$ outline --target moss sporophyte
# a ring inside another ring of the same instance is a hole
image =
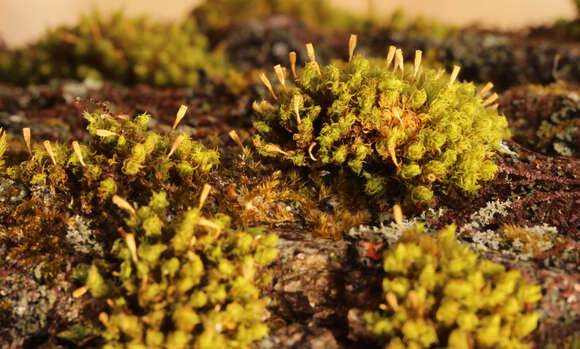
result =
[[[4,167],[5,161],[4,159],[3,161],[3,156],[7,148],[7,134],[2,130],[4,129],[0,128],[0,173],[2,173]]]
[[[366,178],[365,192],[369,194],[384,194],[392,185],[403,184],[407,202],[415,204],[430,201],[435,188],[454,185],[467,192],[476,193],[482,182],[493,179],[498,166],[490,159],[502,139],[509,136],[506,118],[497,114],[496,93],[489,95],[492,86],[490,82],[477,93],[474,83],[456,81],[460,69],[456,66],[450,75],[421,66],[422,51],[416,51],[414,65],[404,65],[402,50],[390,46],[386,60],[366,58],[354,54],[357,38],[353,35],[350,41],[349,61],[320,66],[317,62],[312,44],[306,45],[311,60],[299,73],[295,67],[296,55],[290,52],[290,67],[293,84],[287,82],[287,70],[279,65],[274,68],[280,85],[273,87],[266,75],[261,75],[262,80],[270,92],[274,103],[264,100],[253,104],[257,120],[254,124],[257,134],[254,139],[255,146],[262,155],[290,160],[294,165],[316,169],[337,167],[350,169],[354,174]]]
[[[63,197],[63,208],[90,215],[94,229],[103,229],[112,248],[106,260],[95,259],[90,267],[78,268],[77,278],[86,284],[72,293],[75,298],[90,294],[108,305],[108,310],[98,316],[104,328],[101,334],[105,348],[131,347],[136,348],[164,347],[169,348],[248,348],[251,343],[267,335],[268,327],[262,322],[267,300],[260,296],[260,287],[269,282],[269,275],[263,268],[276,258],[278,235],[265,233],[260,227],[241,230],[230,227],[230,216],[219,213],[210,216],[203,213],[203,207],[211,190],[209,185],[198,185],[219,163],[218,153],[192,140],[186,134],[177,134],[176,128],[186,112],[186,107],[181,107],[170,134],[163,135],[147,130],[149,116],[144,114],[134,117],[101,113],[84,114],[88,121],[89,142],[85,145],[75,141],[70,146],[46,141],[40,144],[30,143],[30,129],[22,130],[30,158],[15,165],[6,167],[0,162],[0,170],[14,181],[28,185],[45,185]],[[0,130],[0,160],[6,148],[6,135]]]

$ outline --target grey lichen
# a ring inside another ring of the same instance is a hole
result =
[[[73,245],[75,250],[81,253],[89,254],[90,253],[96,253],[98,256],[103,254],[103,246],[97,242],[94,236],[94,232],[90,229],[90,222],[86,218],[76,215],[69,220],[69,224],[66,235],[67,240]]]

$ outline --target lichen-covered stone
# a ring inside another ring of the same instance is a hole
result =
[[[508,118],[515,141],[540,153],[547,155],[569,156],[578,158],[580,154],[580,88],[572,84],[567,84],[563,82],[558,82],[547,86],[533,85],[526,85],[515,87],[505,92],[499,100],[500,108]]]

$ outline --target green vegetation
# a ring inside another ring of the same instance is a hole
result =
[[[150,347],[247,348],[252,342],[265,336],[269,330],[262,320],[266,301],[260,297],[259,286],[269,282],[269,276],[261,269],[276,258],[277,235],[264,233],[259,227],[240,231],[230,228],[230,217],[219,213],[211,218],[205,218],[202,209],[210,188],[207,184],[201,189],[198,184],[219,164],[219,154],[192,140],[184,134],[161,135],[147,130],[149,117],[145,114],[132,118],[99,113],[86,114],[90,138],[87,146],[73,141],[72,147],[48,142],[30,145],[31,158],[6,169],[6,174],[17,183],[46,186],[59,195],[67,207],[60,209],[92,214],[93,228],[116,229],[119,235],[107,238],[114,258],[94,259],[91,267],[81,264],[76,268],[75,279],[83,281],[92,295],[108,303],[110,311],[99,316],[105,328],[103,335],[106,348],[129,346]],[[183,108],[178,115],[174,129],[185,112]],[[3,135],[0,139],[0,152],[6,139]],[[199,201],[199,205],[192,209],[192,203]]]
[[[476,87],[473,83],[454,82],[458,69],[450,76],[420,67],[420,51],[417,57],[415,66],[403,66],[402,51],[391,48],[387,62],[355,56],[349,63],[338,62],[327,66],[318,66],[311,48],[311,61],[294,80],[295,86],[286,85],[282,68],[278,67],[277,74],[282,84],[271,91],[276,103],[263,101],[254,105],[257,121],[253,124],[257,132],[254,142],[261,155],[280,157],[296,165],[314,169],[327,168],[348,168],[355,174],[366,179],[365,192],[369,194],[384,194],[391,183],[402,182],[406,188],[406,199],[413,203],[428,202],[433,195],[432,188],[453,185],[474,194],[480,186],[479,182],[491,180],[498,168],[490,158],[501,139],[510,135],[506,119],[498,114],[495,106],[488,106],[497,98],[495,94],[484,100],[488,87],[476,94]],[[394,68],[389,68],[394,56]],[[266,86],[271,85],[264,75]]]
[[[192,10],[192,16],[204,27],[211,29],[218,29],[234,23],[243,23],[253,19],[257,19],[266,18],[273,15],[286,15],[294,17],[310,25],[332,29],[351,29],[360,27],[364,19],[351,14],[345,11],[334,9],[327,0],[314,0],[308,1],[290,0],[209,0]]]
[[[422,225],[404,232],[400,242],[386,251],[383,257],[385,276],[383,287],[386,304],[381,306],[382,312],[367,313],[366,318],[369,328],[387,344],[386,348],[417,348],[446,347],[455,349],[480,348],[530,348],[525,339],[537,326],[538,314],[530,310],[530,306],[539,301],[542,296],[540,287],[527,283],[518,271],[506,271],[503,266],[481,258],[455,239],[455,226],[446,227],[435,236],[422,233]]]
[[[0,80],[13,83],[33,83],[44,82],[56,78],[109,80],[127,84],[146,83],[158,86],[197,86],[203,75],[224,75],[227,66],[223,55],[219,52],[209,52],[207,38],[199,32],[193,20],[188,20],[180,24],[165,24],[151,22],[147,17],[129,18],[119,12],[110,16],[104,16],[97,12],[83,16],[77,25],[70,27],[63,26],[48,32],[34,44],[27,48],[13,51],[0,51]]]
[[[254,18],[265,19],[237,42],[256,46],[235,57],[250,57],[255,52],[284,52],[305,36],[322,34],[317,29],[337,30],[328,36],[328,52],[338,47],[333,39],[347,28],[365,28],[372,38],[401,37],[401,43],[430,47],[434,56],[465,60],[465,71],[487,74],[508,85],[524,74],[501,73],[534,68],[532,58],[553,64],[552,46],[510,45],[518,36],[497,40],[498,34],[454,35],[456,29],[420,18],[408,21],[400,10],[384,22],[331,9],[326,0],[208,0],[180,24],[150,23],[149,19],[91,13],[74,26],[56,28],[28,48],[11,51],[0,47],[0,81],[19,84],[45,83],[54,79],[82,79],[167,87],[209,87],[202,89],[148,90],[142,97],[120,85],[86,93],[87,102],[68,99],[86,85],[61,83],[0,96],[0,105],[8,106],[0,131],[0,248],[6,263],[0,303],[0,334],[13,347],[68,345],[109,348],[244,348],[313,343],[345,340],[340,328],[348,319],[350,344],[362,344],[370,330],[385,348],[526,348],[543,345],[555,333],[571,333],[574,311],[572,273],[558,278],[547,277],[577,261],[576,238],[559,227],[573,231],[573,221],[554,219],[571,211],[576,174],[565,157],[572,157],[578,132],[577,95],[562,82],[548,86],[528,86],[519,94],[501,96],[505,111],[537,127],[514,129],[516,143],[535,145],[530,151],[515,145],[502,155],[503,178],[492,183],[472,205],[453,205],[458,189],[476,196],[483,182],[495,179],[500,141],[510,135],[505,117],[498,114],[491,83],[479,90],[474,83],[457,81],[459,66],[451,74],[421,66],[422,52],[416,50],[415,63],[405,65],[402,51],[391,46],[386,60],[353,55],[357,36],[351,36],[349,61],[320,66],[310,43],[306,47],[310,62],[297,70],[295,53],[290,54],[290,67],[275,66],[276,86],[264,74],[259,75],[272,97],[253,104],[253,130],[249,125],[249,99],[266,91],[255,83],[257,74],[231,71],[220,50],[235,42],[237,30]],[[529,257],[525,272],[543,282],[542,288],[524,280],[521,273],[480,257],[457,240],[453,224],[435,234],[424,233],[421,225],[405,231],[399,241],[385,250],[406,225],[421,219],[439,227],[456,219],[475,244],[512,266]],[[102,110],[84,113],[88,132],[64,131],[57,137],[70,142],[31,142],[30,129],[24,128],[24,147],[13,132],[24,124],[39,122],[36,135],[53,131],[52,124],[69,119],[69,111],[106,105],[92,98],[113,101]],[[169,133],[150,131],[148,114],[129,116],[108,110],[140,110],[146,104],[161,114],[183,100],[199,108],[188,134],[176,129],[187,109],[182,106]],[[379,291],[376,269],[383,250],[383,304],[358,320],[359,300]],[[268,266],[278,257],[278,236],[268,230],[284,233],[281,262],[276,265],[277,282],[270,294],[281,299],[265,298],[261,291],[273,280]],[[390,226],[390,202],[405,202],[415,214],[431,203],[438,205],[403,223],[399,205],[391,213],[400,227]],[[294,38],[295,22],[268,20],[279,13],[317,27]],[[555,24],[571,36],[578,35],[578,19]],[[534,312],[543,288],[549,296],[541,300],[546,311]],[[564,345],[578,349],[579,339],[562,337]],[[567,73],[556,60],[548,74]],[[310,241],[311,237],[349,239],[341,242]],[[224,78],[219,84],[206,85],[206,76]],[[271,327],[277,333],[259,344]],[[544,159],[536,151],[561,157]],[[349,290],[362,297],[341,297]],[[541,226],[527,226],[528,217]],[[366,50],[383,49],[367,43]],[[534,334],[539,320],[543,328]]]
[[[210,0],[192,10],[192,15],[202,28],[213,30],[219,29],[235,23],[245,23],[251,20],[267,18],[276,15],[284,15],[296,18],[313,27],[337,31],[346,31],[384,28],[390,30],[437,38],[444,38],[456,32],[457,28],[420,16],[410,18],[403,9],[397,9],[388,16],[377,14],[375,9],[369,8],[367,14],[354,14],[343,9],[335,8],[326,0],[298,1],[300,0]]]
[[[86,253],[93,257],[99,254],[92,247],[102,251],[101,245],[109,246],[113,239],[108,231],[122,222],[122,216],[118,214],[118,207],[111,201],[114,194],[136,205],[146,205],[153,192],[165,192],[176,214],[182,211],[192,202],[198,200],[201,187],[209,173],[220,163],[217,151],[211,150],[181,134],[161,135],[147,130],[149,115],[143,114],[131,119],[127,116],[115,116],[98,112],[84,115],[88,121],[89,141],[87,145],[74,142],[70,145],[47,142],[30,144],[30,130],[25,128],[24,133],[29,152],[6,159],[6,166],[0,167],[0,178],[8,190],[5,195],[16,195],[18,200],[0,203],[1,212],[13,212],[2,220],[5,225],[0,238],[9,248],[8,257],[13,260],[18,260],[24,270],[39,266],[39,271],[49,282],[56,273],[68,263],[87,258]],[[19,191],[32,193],[17,195]],[[174,154],[169,154],[175,145]]]
[[[580,39],[580,18],[573,19],[575,20],[560,19],[556,21],[555,26],[557,32],[566,37],[569,37],[573,39]]]
[[[162,135],[147,130],[149,118],[148,114],[141,114],[132,119],[127,116],[115,116],[98,113],[84,115],[89,122],[87,127],[90,137],[88,145],[73,143],[72,146],[47,142],[31,145],[31,158],[14,166],[7,167],[6,171],[10,178],[20,183],[46,185],[70,196],[81,211],[88,213],[106,203],[110,205],[111,197],[117,195],[141,205],[148,203],[148,198],[153,192],[166,191],[171,199],[171,204],[181,207],[198,196],[199,180],[219,163],[219,154],[214,150],[207,149],[201,144],[192,140],[185,134],[174,134]]]
[[[576,14],[575,18],[571,19],[559,19],[556,21],[554,26],[557,32],[566,37],[577,40],[580,39],[580,0],[573,0],[574,5],[576,9]]]
[[[170,213],[165,193],[154,193],[148,205],[140,207],[126,219],[127,232],[113,244],[113,253],[121,262],[113,280],[109,281],[102,276],[96,265],[92,266],[87,277],[87,285],[93,296],[101,298],[111,297],[109,313],[101,313],[100,318],[106,328],[104,335],[107,342],[104,348],[122,348],[126,345],[138,348],[155,347],[178,348],[191,347],[202,348],[248,348],[252,342],[265,336],[269,328],[262,322],[266,301],[260,298],[259,285],[269,281],[268,274],[261,271],[262,267],[270,263],[277,255],[275,247],[278,239],[276,234],[265,234],[259,229],[236,231],[229,228],[229,217],[220,214],[211,220],[203,218],[199,208],[189,209],[181,216],[169,222]]]

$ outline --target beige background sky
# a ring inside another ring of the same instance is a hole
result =
[[[0,36],[11,46],[22,45],[32,40],[43,32],[45,28],[64,23],[74,23],[79,14],[90,10],[96,6],[103,9],[116,9],[123,8],[134,14],[149,13],[153,18],[166,19],[182,18],[199,0],[51,0],[0,0]],[[410,15],[422,14],[454,24],[463,25],[477,22],[489,27],[496,27],[508,29],[533,24],[547,23],[559,17],[571,18],[574,14],[573,3],[569,0],[406,0],[374,0],[378,14],[386,14],[398,7],[404,8]],[[332,0],[336,5],[362,12],[367,11],[367,0]]]

